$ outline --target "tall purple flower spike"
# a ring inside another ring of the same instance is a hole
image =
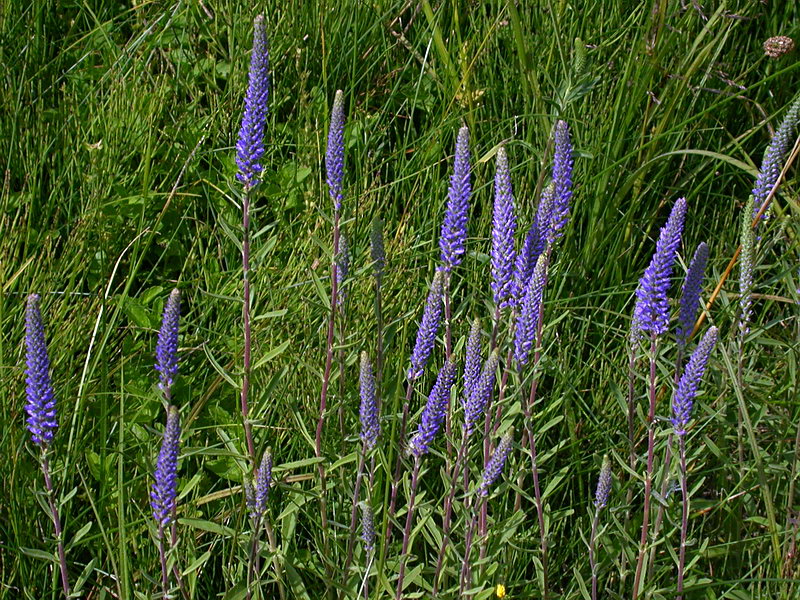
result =
[[[609,497],[612,485],[612,477],[611,462],[607,454],[604,456],[599,476],[596,491],[594,504],[596,508],[601,509],[606,507]]]
[[[258,184],[258,177],[262,169],[260,161],[264,153],[264,133],[270,88],[268,44],[263,16],[257,16],[254,23],[253,46],[249,71],[249,81],[245,99],[245,107],[238,138],[236,160],[239,171],[237,178],[248,190]]]
[[[493,215],[492,244],[491,258],[492,282],[491,286],[494,293],[494,303],[501,308],[509,305],[513,301],[515,258],[515,244],[516,222],[513,193],[507,155],[503,146],[497,152],[495,183],[495,195]]]
[[[705,242],[701,242],[697,247],[689,266],[682,290],[680,305],[679,320],[676,333],[678,345],[685,347],[689,340],[693,327],[700,301],[700,294],[709,252]]]
[[[444,270],[448,272],[461,263],[465,248],[467,233],[467,225],[471,187],[470,177],[471,173],[469,143],[469,129],[463,125],[457,135],[453,171],[448,192],[448,201],[440,235],[441,260]]]
[[[167,300],[163,311],[162,324],[159,333],[156,351],[156,360],[155,369],[160,373],[160,380],[159,387],[168,394],[178,372],[178,356],[177,358],[180,309],[180,292],[175,288]]]
[[[528,363],[529,355],[535,341],[541,308],[543,293],[547,275],[547,258],[545,254],[541,254],[528,284],[525,295],[521,302],[521,308],[516,324],[514,346],[514,360],[520,368]]]
[[[661,335],[667,331],[669,320],[669,305],[667,297],[675,257],[681,238],[687,207],[685,198],[681,198],[676,201],[666,225],[661,229],[654,255],[642,278],[636,291],[636,302],[634,310],[634,318],[641,331],[655,335]]]
[[[344,96],[342,90],[337,90],[334,98],[329,129],[325,161],[327,181],[331,198],[336,212],[340,212],[343,195],[342,188],[344,165],[344,127],[345,123],[344,106]]]
[[[470,331],[466,346],[466,352],[463,379],[463,384],[464,398],[468,398],[476,382],[480,376],[481,368],[481,325],[480,320],[477,316],[473,321]]]
[[[444,273],[443,271],[437,271],[432,283],[423,312],[410,362],[412,362],[407,374],[408,379],[412,381],[418,378],[422,375],[433,348],[441,319]]]
[[[151,506],[155,520],[163,527],[170,523],[172,518],[172,512],[176,505],[177,491],[177,463],[180,438],[180,426],[178,409],[172,405],[169,410],[161,448],[158,458],[155,473],[155,479],[150,496],[151,500]]]
[[[495,482],[502,472],[508,457],[513,439],[513,429],[504,434],[486,466],[483,475],[481,483],[478,490],[478,494],[484,497],[488,496],[488,491],[491,485]]]
[[[686,435],[686,427],[690,419],[694,401],[700,381],[704,373],[711,353],[717,341],[718,331],[716,327],[711,327],[706,333],[692,354],[681,377],[674,395],[672,403],[673,416],[672,421],[676,435],[681,436]]]
[[[554,135],[554,149],[553,182],[554,189],[550,231],[548,233],[548,241],[552,242],[563,235],[563,230],[567,223],[570,212],[570,203],[572,192],[573,151],[568,127],[565,121],[560,120],[556,123]]]
[[[55,395],[50,376],[50,365],[39,304],[41,297],[37,294],[32,294],[28,296],[25,314],[26,318],[26,397],[27,427],[32,437],[33,442],[43,449],[51,443],[57,424],[55,402]]]
[[[553,185],[551,184],[544,188],[539,203],[535,217],[524,240],[522,248],[516,258],[514,289],[518,305],[524,295],[534,269],[540,255],[544,252],[552,223]]]
[[[376,400],[376,386],[375,379],[371,363],[366,352],[362,352],[361,356],[359,381],[360,383],[360,398],[361,400],[359,413],[361,425],[361,432],[360,437],[367,451],[374,448],[380,433],[380,427],[377,403]]]
[[[368,502],[361,503],[362,509],[362,531],[361,538],[364,545],[364,549],[367,553],[371,553],[374,549],[375,536],[374,519],[373,509]]]
[[[464,401],[464,428],[467,436],[472,434],[485,410],[494,387],[496,376],[496,372],[499,362],[499,350],[496,348],[486,361],[478,379],[474,383],[468,395],[465,392]]]
[[[752,212],[752,217],[755,218],[767,196],[777,181],[783,166],[783,162],[794,142],[794,134],[800,120],[800,96],[792,104],[772,138],[765,151],[761,166],[756,179],[752,193],[755,200],[755,205]]]
[[[454,381],[456,373],[455,364],[451,358],[443,366],[439,372],[437,379],[429,395],[426,405],[423,410],[418,428],[416,433],[409,442],[409,452],[418,457],[428,453],[430,446],[439,430],[444,419],[450,398],[450,391]]]

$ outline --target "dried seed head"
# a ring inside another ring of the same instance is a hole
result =
[[[792,51],[795,46],[794,41],[789,36],[774,36],[769,38],[764,42],[763,47],[765,54],[770,57],[775,59],[779,58]]]

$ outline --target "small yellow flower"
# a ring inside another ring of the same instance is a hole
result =
[[[506,595],[506,590],[504,585],[502,584],[497,584],[496,589],[496,597],[499,598],[504,598]]]

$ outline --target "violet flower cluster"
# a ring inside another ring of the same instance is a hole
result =
[[[344,164],[344,127],[345,123],[344,106],[344,96],[342,90],[337,90],[334,98],[330,121],[325,162],[326,167],[327,183],[336,213],[340,212],[343,195],[342,187]]]
[[[464,429],[467,436],[469,436],[474,432],[477,425],[486,408],[494,387],[496,377],[496,373],[499,363],[499,350],[495,349],[486,361],[480,375],[475,381],[469,391],[465,390],[463,403],[464,413]]]
[[[159,387],[168,397],[178,371],[178,359],[177,355],[180,311],[180,292],[175,288],[168,298],[164,307],[161,327],[159,331],[156,353],[156,360],[155,369],[160,373],[160,380]]]
[[[246,477],[244,487],[245,491],[246,501],[252,520],[257,523],[262,519],[265,513],[272,479],[272,471],[273,461],[271,452],[268,448],[264,453],[259,467],[255,471],[255,487],[251,486]]]
[[[155,481],[150,495],[153,514],[154,518],[162,528],[169,524],[172,518],[172,513],[176,506],[177,488],[177,463],[180,438],[180,428],[179,415],[177,407],[171,406],[168,413],[166,425],[154,475]]]
[[[681,238],[687,207],[685,198],[681,198],[676,201],[666,225],[661,229],[654,255],[642,278],[636,291],[636,302],[634,310],[634,318],[640,331],[649,333],[656,336],[667,332],[669,320],[669,305],[667,296],[675,257]]]
[[[481,325],[480,320],[477,316],[473,321],[467,341],[463,379],[464,398],[468,398],[475,384],[480,376],[481,368]]]
[[[800,96],[792,104],[766,149],[752,192],[755,202],[752,213],[754,219],[777,181],[783,166],[783,162],[787,154],[792,147],[794,140],[794,134],[800,120]]]
[[[438,432],[444,419],[450,399],[450,391],[455,379],[456,369],[455,362],[451,358],[443,366],[439,372],[437,379],[429,395],[426,405],[423,410],[418,428],[416,433],[409,442],[409,452],[415,456],[420,457],[429,452],[430,445]]]
[[[494,302],[500,308],[506,307],[513,301],[514,295],[515,242],[516,222],[513,193],[507,155],[504,146],[497,151],[495,183],[495,194],[493,218],[491,261],[492,279],[491,285],[494,295]]]
[[[26,423],[34,443],[44,450],[52,441],[57,424],[55,402],[55,395],[50,376],[50,366],[39,303],[41,297],[37,294],[31,294],[27,299],[25,315],[26,319],[26,404],[25,409],[28,415]]]
[[[411,365],[407,374],[407,378],[412,381],[420,377],[423,373],[428,360],[433,349],[442,314],[442,304],[444,277],[444,271],[437,271],[435,275],[427,298],[410,361]]]
[[[547,273],[547,258],[545,254],[540,254],[533,273],[527,286],[525,294],[521,302],[521,306],[515,329],[514,352],[514,360],[520,368],[528,363],[530,352],[535,342]]]
[[[604,455],[602,464],[598,479],[594,504],[597,509],[602,509],[607,505],[612,485],[612,479],[611,462],[608,455]]]
[[[440,235],[441,262],[445,271],[449,272],[461,263],[465,249],[469,203],[471,192],[471,175],[469,141],[469,129],[463,125],[457,135],[453,171],[448,192],[448,201]]]
[[[372,507],[366,502],[361,504],[362,508],[362,522],[361,520],[362,529],[361,538],[366,552],[370,553],[374,550],[375,538],[374,515]]]
[[[513,430],[510,430],[504,434],[486,466],[484,470],[481,482],[478,490],[478,494],[484,497],[488,496],[488,491],[490,487],[497,479],[501,475],[511,449],[511,445],[513,440]]]
[[[676,335],[679,347],[684,348],[689,340],[693,327],[700,301],[700,294],[705,270],[709,253],[708,247],[705,242],[701,242],[697,247],[689,266],[682,290],[678,323]]]
[[[542,192],[535,217],[524,240],[523,245],[516,258],[515,275],[515,294],[518,303],[524,296],[534,269],[539,258],[545,250],[551,227],[554,185],[550,184]]]
[[[376,395],[376,385],[372,365],[366,352],[362,352],[361,356],[359,382],[360,386],[360,408],[359,412],[361,427],[360,437],[366,451],[373,449],[380,434],[380,427]]]
[[[259,161],[264,153],[264,130],[268,108],[268,100],[270,87],[268,46],[263,16],[257,16],[254,22],[254,37],[249,72],[249,83],[245,98],[245,108],[238,137],[236,162],[239,169],[237,179],[244,184],[246,190],[256,186],[262,167]]]
[[[562,119],[556,123],[554,135],[554,161],[552,174],[554,186],[550,227],[547,235],[548,241],[552,242],[563,235],[563,230],[567,223],[570,211],[570,202],[572,195],[572,187],[573,153],[568,126]]]
[[[718,331],[717,327],[711,327],[706,333],[693,352],[680,379],[672,401],[673,418],[671,419],[676,435],[681,436],[686,435],[686,427],[690,419],[694,401],[700,381],[704,373],[711,353],[717,341]]]

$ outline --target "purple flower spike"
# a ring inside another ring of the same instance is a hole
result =
[[[682,290],[682,295],[680,304],[679,321],[676,334],[679,347],[685,347],[691,334],[700,300],[700,295],[704,273],[708,257],[708,246],[702,241],[696,249],[688,269]]]
[[[43,449],[51,442],[57,425],[55,403],[55,395],[50,376],[50,366],[39,303],[41,297],[37,294],[32,294],[28,296],[25,314],[26,318],[26,397],[27,427],[32,437],[33,442]]]
[[[611,463],[608,455],[604,455],[602,464],[598,480],[594,504],[596,508],[601,509],[606,507],[609,497],[612,485],[612,478]]]
[[[362,352],[361,356],[359,381],[360,385],[360,396],[361,400],[359,413],[361,425],[361,432],[360,437],[364,445],[366,451],[373,449],[380,434],[380,427],[377,403],[376,402],[376,385],[371,363],[366,352]]]
[[[483,475],[481,483],[478,490],[479,495],[484,497],[488,496],[489,487],[494,483],[501,474],[508,457],[513,439],[513,428],[504,434],[486,466]]]
[[[711,353],[717,341],[718,331],[716,327],[711,327],[706,333],[692,354],[680,379],[672,401],[673,416],[672,421],[676,435],[682,436],[686,434],[686,427],[689,421],[698,387],[707,365]]]
[[[467,233],[467,225],[471,187],[470,177],[471,173],[469,143],[469,129],[465,126],[459,129],[456,143],[453,172],[448,193],[448,201],[440,237],[441,259],[445,271],[449,272],[461,263],[465,248]]]
[[[528,363],[529,355],[535,341],[547,272],[547,254],[541,254],[528,284],[525,295],[521,302],[521,309],[517,321],[515,335],[514,360],[520,368]]]
[[[361,538],[364,545],[364,549],[369,555],[374,549],[375,534],[374,523],[374,515],[372,507],[366,502],[362,504],[362,534]]]
[[[180,292],[175,288],[167,300],[163,311],[162,324],[159,334],[156,350],[156,361],[155,368],[160,374],[159,388],[168,395],[178,372],[178,360],[177,356],[180,309]]]
[[[660,336],[667,331],[669,320],[669,306],[667,296],[675,257],[681,238],[687,207],[685,198],[680,198],[675,204],[667,222],[661,230],[654,255],[642,278],[636,291],[637,298],[634,310],[634,317],[641,331]]]
[[[442,303],[444,271],[437,271],[430,288],[419,327],[415,344],[411,357],[411,366],[408,371],[407,376],[409,380],[413,381],[422,375],[434,345],[442,313]]]
[[[172,405],[169,410],[161,448],[158,458],[155,473],[155,479],[150,496],[153,515],[160,526],[164,527],[170,523],[172,518],[172,513],[176,505],[177,489],[177,463],[180,438],[180,428],[178,408]]]
[[[566,122],[560,120],[556,123],[554,137],[554,146],[553,183],[554,187],[553,202],[551,217],[551,227],[548,233],[548,241],[552,243],[556,239],[563,236],[563,229],[566,225],[569,217],[572,192],[573,151],[568,128]]]
[[[267,449],[263,454],[261,463],[255,474],[255,486],[252,510],[252,516],[255,521],[262,518],[265,512],[272,478],[272,467],[273,463],[270,449]]]
[[[444,365],[439,372],[437,379],[431,391],[421,417],[417,432],[409,442],[409,452],[417,457],[429,453],[429,447],[441,426],[445,416],[450,398],[450,391],[454,381],[456,372],[455,364],[451,358]]]
[[[499,350],[497,348],[488,358],[479,377],[475,382],[469,395],[465,394],[464,409],[464,428],[467,436],[471,435],[474,431],[478,422],[483,414],[493,390],[496,376],[496,371],[499,364]]]
[[[553,188],[552,184],[546,187],[542,193],[536,215],[526,236],[521,250],[516,257],[515,278],[515,294],[518,302],[523,298],[532,274],[539,257],[545,251],[545,244],[549,235],[552,215]]]
[[[258,177],[263,167],[259,162],[264,153],[264,130],[268,108],[268,102],[270,83],[268,46],[263,16],[257,16],[254,22],[253,46],[249,71],[249,83],[245,98],[245,107],[238,138],[236,161],[240,171],[236,177],[248,190],[258,184]]]
[[[344,98],[342,90],[337,90],[334,98],[329,129],[325,162],[326,166],[327,182],[331,198],[336,212],[340,212],[343,195],[342,187],[344,164],[344,127],[345,123],[344,106]]]
[[[480,376],[481,366],[481,325],[480,320],[477,316],[473,321],[470,331],[466,346],[466,353],[463,380],[464,386],[464,397],[468,398],[476,382]]]
[[[751,217],[755,218],[767,196],[777,181],[783,166],[783,162],[788,152],[793,147],[795,130],[800,122],[800,98],[797,98],[792,104],[765,151],[761,167],[758,173],[752,192],[755,202]],[[768,217],[765,212],[764,218]]]
[[[507,156],[505,148],[501,147],[497,154],[495,182],[495,197],[493,215],[492,246],[491,258],[492,274],[492,288],[496,305],[501,308],[509,305],[513,297],[515,259],[514,240],[516,229],[516,221],[512,186]]]

